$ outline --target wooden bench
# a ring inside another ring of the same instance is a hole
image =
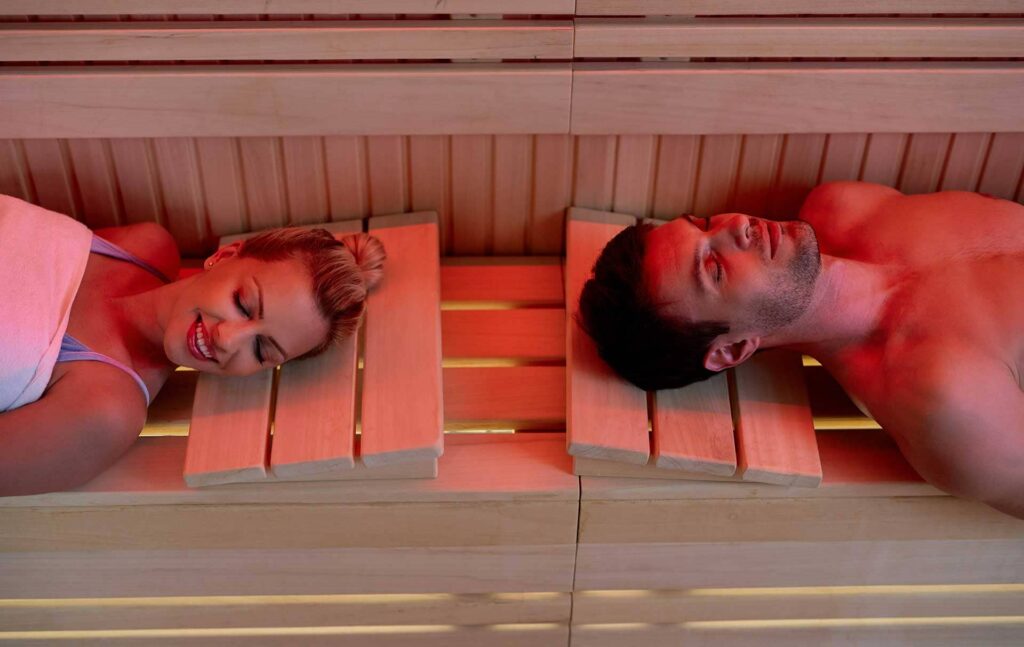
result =
[[[438,213],[445,448],[434,479],[241,483],[192,490],[181,479],[198,375],[177,371],[152,406],[146,436],[112,469],[78,491],[0,499],[0,638],[16,640],[285,643],[563,645],[571,645],[825,643],[1019,644],[1023,638],[1022,524],[976,504],[950,498],[920,481],[877,425],[861,415],[819,366],[789,361],[790,384],[805,383],[821,474],[819,487],[795,487],[808,473],[763,466],[741,438],[732,447],[740,476],[785,477],[792,485],[723,481],[732,464],[725,446],[689,447],[686,393],[632,394],[636,466],[566,454],[567,426],[576,441],[577,346],[567,318],[584,263],[567,242],[567,207],[656,219],[737,211],[772,217],[794,214],[810,187],[835,178],[876,181],[913,193],[962,188],[1020,201],[1024,161],[1020,33],[1024,6],[1017,0],[784,1],[736,0],[377,0],[370,15],[360,0],[0,1],[0,190],[101,227],[150,220],[167,226],[188,258],[210,253],[222,237],[284,225],[313,225],[424,211]],[[708,428],[729,436],[734,402],[741,421],[762,416],[743,409],[743,391],[775,383],[742,371],[728,399],[726,385],[709,383]],[[573,462],[617,470],[618,476],[573,475]],[[701,480],[677,478],[682,468],[697,468]]]

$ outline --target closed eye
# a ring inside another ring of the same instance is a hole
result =
[[[247,318],[251,318],[251,314],[249,310],[245,307],[241,300],[240,291],[234,291],[234,301],[236,306],[241,313]]]

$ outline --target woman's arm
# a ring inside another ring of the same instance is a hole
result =
[[[0,414],[0,496],[22,495],[69,489],[86,483],[113,463],[134,441],[145,422],[146,408],[141,393],[132,379],[118,369],[103,364],[88,362],[75,367],[53,384],[39,401]]]

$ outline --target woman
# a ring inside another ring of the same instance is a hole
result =
[[[339,242],[323,229],[275,229],[224,247],[205,261],[203,272],[175,282],[181,262],[174,241],[166,230],[152,223],[98,230],[95,234],[72,219],[7,196],[0,196],[0,299],[8,313],[0,322],[0,496],[68,489],[86,482],[113,463],[132,443],[144,425],[148,404],[177,365],[220,375],[245,376],[295,358],[314,356],[354,332],[364,310],[367,291],[381,279],[385,254],[380,241],[366,234],[351,235]]]

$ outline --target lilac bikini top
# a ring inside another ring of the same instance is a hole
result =
[[[93,351],[69,334],[64,334],[56,362],[87,361],[98,361],[121,369],[134,379],[145,396],[147,408],[151,401],[149,391],[141,378],[132,368],[117,360],[97,352]],[[165,283],[170,283],[171,279],[153,266],[120,247],[104,239],[94,235],[89,252],[129,262],[151,273]]]

